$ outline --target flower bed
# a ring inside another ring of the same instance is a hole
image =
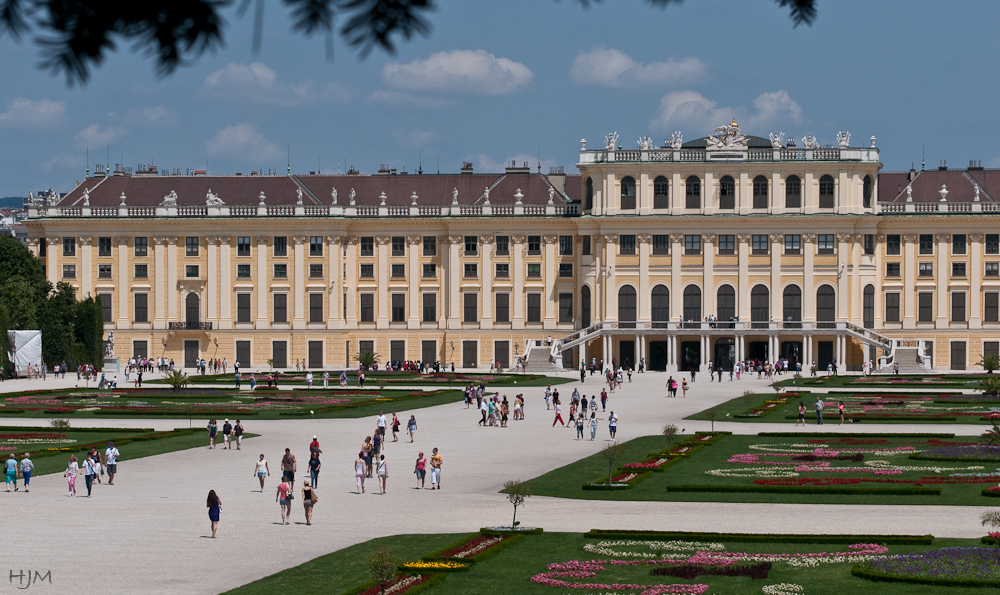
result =
[[[797,494],[814,495],[830,495],[841,494],[858,495],[937,496],[941,494],[941,488],[880,488],[846,487],[785,486],[749,485],[671,484],[666,487],[668,492],[698,492],[731,493]]]
[[[894,581],[949,586],[1000,587],[1000,550],[974,547],[970,548],[951,547],[915,554],[895,555],[867,561],[853,568],[852,574],[866,579],[878,581]]]
[[[592,529],[583,537],[602,539],[651,539],[667,541],[693,542],[697,541],[722,542],[787,543],[838,544],[877,543],[885,545],[931,545],[935,538],[931,535],[865,535],[837,534],[768,534],[734,533],[659,531],[616,530]],[[703,549],[711,549],[720,543],[701,544]]]
[[[524,538],[523,534],[491,532],[481,532],[480,535],[463,540],[424,557],[424,561],[449,561],[465,563],[474,563],[479,562],[512,545]]]
[[[469,564],[445,560],[421,560],[414,562],[408,562],[400,565],[399,570],[403,572],[412,572],[418,574],[428,572],[449,572],[466,571],[470,568]]]
[[[1000,486],[996,486],[988,488],[982,490],[982,495],[989,497],[1000,497]]]
[[[611,478],[611,483],[603,483],[597,482],[593,483],[583,484],[583,490],[616,490],[631,489],[637,484],[644,480],[652,474],[650,471],[626,471]]]
[[[708,585],[702,584],[670,584],[648,585],[621,583],[578,582],[566,580],[572,578],[589,579],[596,578],[597,572],[605,570],[607,562],[602,560],[582,561],[572,561],[548,564],[547,568],[548,572],[538,574],[531,577],[530,582],[541,585],[573,589],[588,589],[623,590],[640,591],[639,595],[681,594],[700,595],[709,589]]]
[[[425,590],[445,579],[447,575],[443,573],[423,574],[410,574],[402,573],[397,575],[385,586],[384,595],[401,595],[405,593],[412,595]],[[379,595],[383,593],[381,585],[373,581],[348,591],[342,595]]]
[[[974,444],[961,443],[957,444],[947,444],[918,453],[909,455],[911,459],[920,460],[963,461],[977,461],[1000,462],[1000,446],[981,444]]]

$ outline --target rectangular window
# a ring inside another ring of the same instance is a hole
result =
[[[313,257],[323,256],[323,236],[310,236],[309,241],[309,255]]]
[[[406,310],[405,306],[406,298],[406,293],[393,293],[390,295],[391,301],[390,305],[391,307],[391,322],[406,322]]]
[[[561,277],[573,277],[573,263],[559,263],[558,276]]]
[[[701,254],[701,236],[696,234],[689,234],[684,236],[684,246],[686,255],[696,255]]]
[[[251,264],[237,264],[237,278],[251,278]]]
[[[399,236],[391,236],[391,256],[398,257],[405,256],[405,248],[406,242],[405,237]]]
[[[251,362],[251,342],[244,340],[235,341],[235,361],[241,362],[242,365],[249,366]]]
[[[892,322],[896,323],[900,322],[900,293],[885,293],[885,322]]]
[[[422,269],[422,278],[436,278],[436,263],[424,263]]]
[[[901,235],[897,234],[891,234],[886,236],[886,255],[901,255]]]
[[[632,255],[636,254],[636,235],[619,235],[619,255]]]
[[[964,255],[967,251],[967,235],[963,234],[952,234],[952,252],[956,255]]]
[[[478,293],[475,292],[463,293],[463,323],[475,323],[479,321],[478,310]]]
[[[431,257],[436,256],[437,252],[436,248],[437,246],[437,240],[436,236],[423,236],[422,241],[422,248],[423,256],[427,257]]]
[[[918,322],[933,322],[933,292],[920,292],[918,295]]]
[[[558,298],[558,321],[561,323],[572,323],[574,320],[573,305],[573,293],[559,293]]]
[[[918,240],[919,254],[924,255],[933,254],[933,244],[934,246],[933,238],[934,238],[933,234],[920,234]]]
[[[592,254],[592,241],[591,236],[587,235],[582,237],[582,244],[581,251],[582,255],[588,256]]]
[[[251,238],[248,236],[239,236],[237,239],[237,257],[251,257]]]
[[[539,323],[542,321],[541,308],[541,294],[537,293],[530,293],[526,295],[527,301],[527,322],[532,323]]]
[[[652,255],[669,255],[669,250],[670,240],[669,235],[653,235],[652,240]]]
[[[185,265],[185,278],[197,278],[200,276],[199,265]]]
[[[136,293],[133,295],[134,309],[134,321],[136,322],[143,323],[148,322],[148,293]]]
[[[478,267],[477,263],[465,263],[463,267],[463,274],[464,278],[478,278]]]
[[[541,278],[541,263],[527,263],[527,278]]]
[[[374,322],[374,293],[362,293],[360,296],[360,322]]]
[[[985,234],[985,253],[991,255],[1000,254],[1000,234]]]
[[[112,264],[98,264],[98,278],[112,278]]]
[[[509,254],[509,236],[503,235],[505,236],[495,236],[495,244],[496,254],[505,256]]]
[[[135,237],[134,240],[134,256],[139,257],[143,257],[147,256],[148,252],[148,238],[144,237]]]
[[[323,353],[324,349],[324,341],[308,341],[307,345],[308,365],[309,369],[320,369],[324,367],[324,357]]]
[[[287,270],[287,264],[273,264],[273,277],[277,279],[283,279],[288,277]]]
[[[950,370],[961,371],[966,370],[967,364],[967,343],[964,341],[952,341],[950,344]]]
[[[817,242],[818,254],[835,254],[835,234],[817,234]]]
[[[309,264],[309,278],[323,278],[323,264]]]
[[[135,358],[140,360],[148,357],[148,342],[144,340],[136,340],[132,342],[132,354]]]
[[[76,250],[76,237],[63,237],[63,256],[70,257],[75,256]]]
[[[374,237],[368,236],[360,237],[359,247],[360,251],[360,256],[364,257],[367,256],[374,256]]]
[[[287,368],[287,341],[272,341],[272,356],[271,361],[272,367],[279,369]]]
[[[751,238],[751,242],[752,254],[759,255],[764,255],[768,254],[769,244],[769,240],[768,235],[762,234],[753,234]]]
[[[102,319],[104,323],[113,323],[113,294],[109,293],[102,293],[98,296],[100,301],[102,312]]]
[[[437,301],[437,293],[424,293],[422,296],[422,321],[426,323],[432,323],[437,321],[437,313],[436,309]]]
[[[537,235],[532,236],[527,236],[527,249],[529,255],[539,255],[541,252],[541,236]]]
[[[464,237],[464,254],[467,256],[473,256],[478,255],[478,236],[468,235]]]
[[[112,255],[112,237],[98,237],[98,257],[108,257]]]
[[[405,264],[395,264],[395,263],[391,265],[390,273],[392,278],[405,278]]]
[[[510,323],[510,310],[509,306],[510,294],[506,293],[497,293],[495,296],[495,322],[500,323]]]
[[[273,322],[278,323],[287,323],[287,294],[283,293],[276,293],[272,295],[273,307]]]
[[[986,292],[984,295],[984,322],[1000,322],[1000,293],[996,292]]]
[[[966,292],[951,292],[951,322],[966,322]]]
[[[374,278],[374,264],[360,264],[360,278]]]
[[[508,263],[496,263],[495,268],[495,278],[509,278],[510,276]]]
[[[996,341],[983,341],[983,355],[989,355],[1000,356],[1000,342]]]
[[[886,277],[901,277],[901,263],[897,262],[890,262],[886,264]]]
[[[288,238],[284,236],[278,236],[273,238],[273,255],[276,257],[282,257],[287,256]]]
[[[875,255],[875,238],[874,234],[863,234],[863,253],[866,255]]]
[[[405,341],[399,340],[390,340],[389,361],[397,363],[403,362],[406,358],[405,347]]]
[[[65,279],[76,279],[76,266],[71,264],[64,264],[62,268],[62,277]]]
[[[801,253],[801,234],[786,234],[784,237],[784,251],[786,255],[796,255]]]
[[[320,323],[324,321],[324,293],[308,293],[309,315],[309,323]]]
[[[134,264],[134,277],[138,279],[143,279],[148,278],[148,265],[144,264]]]
[[[237,323],[247,323],[251,322],[251,301],[252,297],[250,293],[237,293]]]
[[[569,256],[573,255],[573,250],[574,236],[570,235],[559,235],[559,255],[564,256]]]
[[[719,235],[718,237],[719,255],[734,255],[736,252],[736,248],[735,235]]]
[[[933,277],[934,273],[934,262],[919,262],[918,265],[918,276],[923,277]]]
[[[199,255],[199,238],[195,237],[185,237],[185,252],[186,256],[191,257],[195,257]]]
[[[984,275],[987,277],[996,277],[1000,276],[1000,262],[985,262],[985,268]]]
[[[956,262],[952,264],[952,277],[961,277],[963,278],[967,276],[967,266],[965,262]]]

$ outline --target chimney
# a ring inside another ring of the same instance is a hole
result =
[[[525,174],[530,173],[530,168],[527,162],[524,162],[522,167],[517,166],[516,162],[512,160],[505,168],[505,173],[510,174],[519,174],[523,173]]]
[[[548,179],[552,186],[559,192],[563,194],[565,193],[566,183],[566,175],[562,166],[557,167],[551,167],[548,175]]]
[[[463,174],[473,174],[473,166],[472,162],[463,162],[460,172]]]

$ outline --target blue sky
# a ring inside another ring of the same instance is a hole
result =
[[[229,174],[271,167],[283,173],[289,145],[293,173],[343,170],[346,163],[371,174],[383,163],[413,172],[421,160],[425,171],[457,172],[462,161],[472,161],[477,171],[496,171],[509,159],[562,166],[573,173],[581,137],[596,147],[607,132],[617,131],[627,147],[646,134],[660,142],[677,129],[691,140],[736,117],[746,133],[764,136],[775,130],[797,138],[810,134],[831,145],[839,129],[852,132],[852,145],[866,144],[876,134],[886,170],[919,167],[923,145],[929,168],[946,158],[950,167],[965,167],[972,158],[1000,168],[996,106],[995,24],[1000,22],[999,2],[820,0],[816,24],[794,28],[786,12],[768,0],[692,0],[660,10],[637,0],[609,0],[585,10],[574,0],[440,1],[430,37],[400,42],[394,57],[377,50],[363,60],[337,38],[333,62],[326,59],[322,39],[307,40],[291,32],[289,16],[277,0],[267,2],[262,52],[251,54],[251,16],[240,19],[230,10],[226,47],[163,79],[155,77],[152,63],[127,49],[110,56],[85,87],[68,87],[62,79],[37,69],[37,47],[0,38],[0,196],[16,196],[51,187],[66,192],[84,176],[87,146],[91,163],[110,161]]]

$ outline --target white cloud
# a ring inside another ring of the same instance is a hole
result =
[[[427,108],[438,108],[453,105],[455,101],[444,98],[417,96],[406,92],[381,90],[375,90],[368,97],[369,102],[408,107]]]
[[[533,155],[522,153],[508,158],[502,161],[496,161],[484,154],[477,154],[469,157],[465,160],[475,162],[475,171],[479,173],[503,173],[506,167],[513,162],[518,167],[523,167],[526,162],[533,173],[537,171],[537,167],[539,162],[537,155]],[[544,159],[540,162],[542,167],[541,171],[547,173],[550,167],[558,166],[558,162],[554,159]]]
[[[534,73],[524,64],[505,58],[499,58],[483,50],[452,50],[439,52],[425,59],[417,59],[407,64],[389,63],[383,68],[382,77],[384,83],[392,87],[423,91],[448,91],[468,94],[489,95],[509,94],[523,89],[534,79]]]
[[[288,107],[333,103],[343,103],[349,101],[353,94],[349,88],[333,81],[321,86],[310,80],[294,83],[279,81],[276,72],[265,64],[257,62],[252,64],[231,63],[209,75],[203,83],[203,90],[218,98],[261,104],[278,105]]]
[[[264,136],[260,134],[252,124],[244,122],[224,128],[206,143],[206,150],[210,155],[253,162],[266,161],[276,159],[283,154],[278,145],[267,140]]]
[[[53,170],[62,171],[66,170],[81,171],[85,164],[85,160],[84,156],[76,154],[61,154],[43,163],[41,168],[45,171],[49,171]]]
[[[75,136],[75,143],[78,148],[97,147],[108,145],[128,134],[128,129],[114,126],[109,126],[103,127],[97,124],[93,124],[78,132]]]
[[[410,132],[397,131],[393,135],[397,144],[410,148],[425,148],[431,143],[438,139],[438,135],[433,132],[421,130],[415,130]]]
[[[596,47],[589,51],[579,51],[570,69],[570,78],[575,82],[583,84],[593,84],[614,87],[659,86],[674,86],[688,83],[703,78],[707,69],[706,65],[694,56],[678,59],[670,57],[664,62],[640,63],[619,50],[600,47]]]
[[[162,106],[154,106],[156,107],[129,110],[125,115],[124,119],[129,125],[144,127],[167,127],[176,125],[180,120],[178,114]]]
[[[717,102],[709,99],[695,91],[687,90],[668,93],[662,97],[658,113],[650,122],[651,127],[657,130],[668,130],[679,127],[707,131],[724,124],[735,118],[743,130],[750,131],[769,125],[800,124],[803,120],[802,109],[789,95],[785,90],[762,94],[755,99],[751,107],[717,107]],[[764,131],[756,130],[757,135]]]
[[[66,109],[66,102],[56,102],[46,99],[36,101],[25,98],[17,98],[8,102],[6,111],[0,113],[0,126],[14,128],[43,129],[51,129],[62,123],[65,117]]]

